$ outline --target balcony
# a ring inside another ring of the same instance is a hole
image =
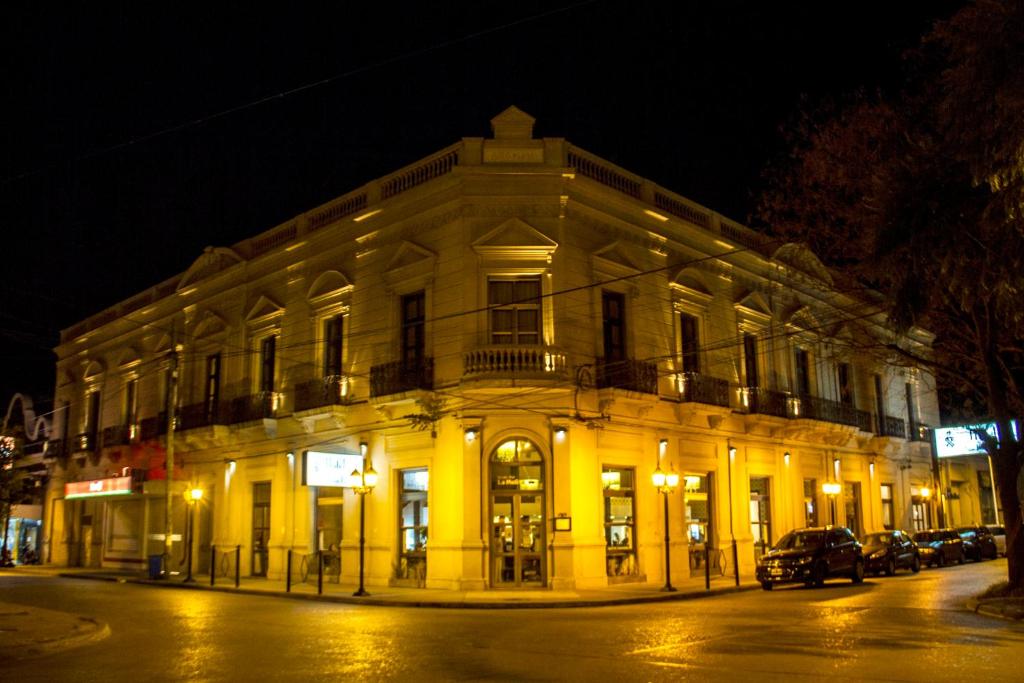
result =
[[[760,387],[743,387],[741,391],[741,402],[747,413],[757,415],[766,415],[783,418],[790,418],[789,407],[789,394]]]
[[[227,414],[222,423],[227,424],[235,424],[275,418],[281,403],[281,396],[280,392],[264,391],[258,393],[233,399],[227,404]]]
[[[656,363],[628,359],[619,361],[608,361],[603,358],[597,358],[595,362],[597,388],[613,388],[622,389],[638,393],[653,394],[658,394],[658,372]]]
[[[150,441],[166,434],[167,428],[167,419],[166,412],[161,412],[156,416],[142,419],[139,424],[139,437],[141,441]]]
[[[680,375],[680,401],[687,403],[699,403],[729,408],[730,404],[731,393],[729,381],[693,372],[687,372]]]
[[[220,415],[225,412],[219,403],[210,404],[205,402],[183,406],[179,409],[176,427],[177,431],[185,431],[215,425],[223,425],[227,422]]]
[[[463,377],[476,379],[486,377],[506,379],[560,379],[566,377],[567,367],[565,354],[550,347],[531,345],[521,346],[485,346],[465,353],[463,357],[464,364]]]
[[[77,434],[72,441],[72,452],[79,453],[94,452],[98,447],[96,431],[90,431]]]
[[[888,416],[881,416],[880,422],[881,429],[878,436],[885,436],[906,439],[907,435],[906,425],[904,419]]]
[[[53,459],[62,459],[67,455],[66,451],[64,439],[53,439],[45,442],[43,454],[44,460]]]
[[[294,412],[308,411],[329,406],[338,406],[347,404],[349,400],[348,392],[349,386],[349,381],[347,377],[340,375],[332,375],[307,381],[296,385],[295,389],[294,406]]]
[[[874,415],[868,411],[858,410],[856,412],[857,422],[857,426],[860,431],[870,433],[874,433]]]
[[[433,359],[427,356],[418,365],[408,365],[398,361],[372,366],[370,376],[370,392],[371,398],[416,390],[433,390]]]
[[[793,402],[793,417],[798,418],[810,419],[851,426],[858,426],[858,412],[853,406],[832,400],[806,395],[802,395]]]
[[[102,444],[104,448],[127,445],[133,442],[138,435],[138,425],[118,425],[116,426],[108,427],[103,430]]]

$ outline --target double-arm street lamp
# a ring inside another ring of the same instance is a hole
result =
[[[352,479],[359,481],[358,485],[353,486],[353,491],[360,496],[360,525],[359,548],[359,583],[358,590],[352,595],[359,597],[371,595],[364,588],[365,513],[365,496],[373,490],[377,483],[378,475],[372,467],[372,463],[368,459],[362,472],[355,469],[352,473]]]
[[[671,584],[670,554],[669,510],[668,499],[669,495],[674,492],[679,482],[679,475],[673,470],[666,472],[662,470],[659,464],[652,474],[652,483],[663,495],[664,512],[665,572],[665,584],[661,591],[670,592],[677,591]]]
[[[190,583],[195,581],[192,574],[193,560],[194,532],[195,522],[194,523],[195,508],[203,496],[203,489],[196,487],[188,489],[185,493],[185,498],[188,505],[188,512],[186,532],[187,544],[186,550],[187,554],[187,575],[184,581],[186,583]]]

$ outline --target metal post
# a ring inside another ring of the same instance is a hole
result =
[[[286,592],[290,593],[291,588],[292,570],[292,549],[288,549],[287,554],[286,582]]]
[[[173,507],[172,503],[173,487],[175,410],[177,399],[178,360],[176,328],[172,322],[171,341],[169,383],[166,408],[167,416],[166,444],[165,451],[166,456],[165,465],[166,474],[165,479],[166,490],[165,527],[164,569],[166,573],[172,557],[173,547]]]
[[[235,587],[239,589],[240,583],[240,545],[236,545],[235,558]]]
[[[317,589],[318,595],[322,595],[323,591],[323,570],[324,566],[323,557],[323,553],[322,549],[317,551],[318,565],[318,578]]]
[[[195,581],[192,574],[193,562],[193,546],[194,524],[194,512],[195,502],[188,503],[186,526],[186,535],[187,571],[187,575],[183,583],[191,583]]]
[[[211,587],[215,585],[216,566],[216,546],[211,544],[210,561],[210,585]]]
[[[710,590],[710,553],[709,548],[710,538],[706,530],[705,532],[704,555],[705,581],[706,590]]]
[[[358,590],[352,596],[361,597],[371,595],[364,589],[364,562],[365,540],[365,492],[359,493],[360,499],[360,527],[359,550],[359,585]]]
[[[730,515],[729,519],[732,554],[736,587],[740,585],[738,561],[738,550],[733,523],[734,513],[733,496],[732,473],[733,449],[727,439],[727,448],[728,486]]]
[[[666,592],[675,592],[676,590],[671,584],[670,553],[669,511],[668,498],[668,491],[663,491],[664,514],[665,568],[665,585],[662,590]]]

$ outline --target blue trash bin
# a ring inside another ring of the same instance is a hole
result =
[[[161,578],[162,572],[162,555],[150,555],[148,559],[148,574],[150,579],[157,579]]]

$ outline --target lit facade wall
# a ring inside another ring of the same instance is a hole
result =
[[[351,489],[323,490],[303,484],[303,451],[366,455],[381,478],[366,500],[367,584],[398,583],[463,591],[517,587],[587,588],[629,581],[664,583],[664,501],[650,480],[657,466],[681,474],[681,486],[668,496],[672,582],[703,581],[705,554],[718,580],[730,580],[738,562],[741,579],[751,579],[759,547],[808,522],[847,524],[864,533],[892,525],[911,529],[913,491],[933,485],[928,442],[908,438],[939,419],[933,381],[921,370],[885,365],[858,351],[863,340],[889,334],[859,303],[834,291],[829,274],[812,255],[792,245],[773,245],[752,231],[559,139],[533,139],[531,118],[513,108],[493,119],[494,138],[470,138],[231,248],[207,249],[187,271],[65,331],[58,352],[58,404],[67,404],[65,449],[52,452],[47,559],[57,563],[132,566],[161,551],[164,450],[172,352],[179,360],[175,461],[176,534],[184,526],[186,485],[203,487],[194,546],[200,568],[232,569],[237,546],[240,573],[283,577],[290,550],[294,570],[320,550],[338,558],[340,581],[356,581],[360,500]],[[64,483],[102,478],[128,468],[140,482],[130,500],[63,500]],[[897,341],[926,353],[931,338],[923,332]],[[842,485],[833,500],[821,490],[827,481]],[[891,485],[891,504],[882,502],[881,484]]]

